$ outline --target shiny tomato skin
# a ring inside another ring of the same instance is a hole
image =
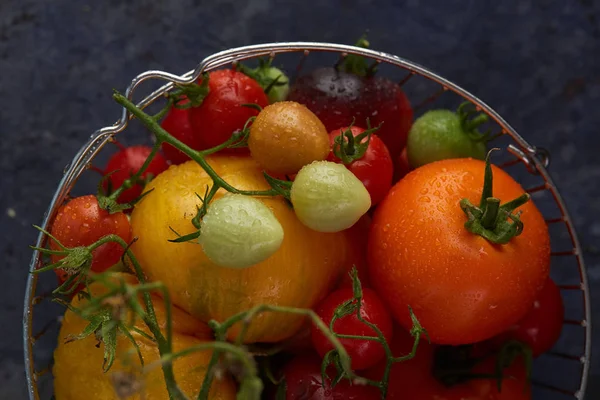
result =
[[[345,166],[356,176],[360,179],[370,194],[372,205],[376,205],[384,198],[391,187],[393,174],[393,164],[388,149],[381,139],[374,133],[371,138],[365,154],[359,159],[352,162]],[[333,130],[329,133],[330,145],[334,145],[335,138],[348,129],[349,129],[354,137],[360,134],[366,130],[357,126],[353,126]],[[330,161],[342,163],[342,160],[336,157],[331,150],[328,159]],[[363,143],[368,139],[364,138]]]
[[[293,359],[284,367],[283,372],[286,385],[286,389],[285,400],[376,400],[381,398],[380,391],[376,388],[371,386],[353,385],[347,380],[342,380],[332,388],[329,381],[323,385],[321,373],[321,359],[315,355],[312,354],[308,355],[298,356]],[[335,376],[335,370],[328,370],[329,376]]]
[[[258,111],[252,108],[242,106],[242,104],[257,104],[264,108],[269,104],[268,98],[261,87],[256,81],[244,74],[230,69],[212,71],[209,76],[209,92],[199,107],[192,107],[189,112],[190,121],[202,149],[212,148],[228,140],[235,131],[242,129],[250,117],[258,115]],[[248,152],[244,147],[240,149],[229,149],[228,152]]]
[[[359,125],[366,126],[367,117],[373,127],[384,122],[377,134],[386,145],[392,157],[398,156],[406,143],[408,134],[413,121],[413,112],[410,102],[398,84],[379,76],[365,78],[349,73],[338,71],[334,68],[319,68],[307,75],[300,77],[290,89],[288,100],[296,101],[305,105],[318,116],[329,131],[352,124],[353,120]]]
[[[367,340],[345,339],[339,339],[352,359],[352,367],[355,371],[369,368],[375,365],[386,355],[381,343]],[[384,305],[373,290],[363,287],[363,295],[361,313],[363,319],[377,326],[388,342],[392,337],[393,330],[391,318]],[[353,288],[342,288],[332,293],[315,308],[316,312],[328,327],[338,306],[349,300],[353,299]],[[334,323],[333,328],[336,333],[349,335],[372,336],[378,336],[374,330],[359,320],[355,314],[351,314],[338,319]],[[334,348],[330,341],[317,327],[313,325],[312,332],[313,345],[321,357]]]
[[[121,186],[125,180],[129,178],[139,170],[145,162],[153,149],[147,146],[139,145],[124,148],[117,152],[110,158],[104,171],[105,175],[111,173],[108,179],[110,181],[112,189],[115,190]],[[169,165],[165,159],[160,153],[156,153],[147,168],[141,176],[141,180],[150,176],[154,177],[167,169]],[[118,203],[128,203],[136,199],[141,195],[143,188],[140,184],[136,185],[124,191],[118,198]],[[106,182],[105,188],[109,185]]]
[[[478,205],[483,186],[484,162],[471,159],[452,159],[428,164],[413,171],[397,183],[376,209],[370,231],[368,255],[371,284],[388,306],[394,317],[408,330],[412,324],[408,311],[410,306],[434,343],[456,345],[473,343],[489,339],[504,331],[524,317],[549,275],[550,245],[548,229],[542,215],[531,200],[520,208],[524,229],[522,234],[513,238],[505,245],[493,244],[482,237],[471,233],[463,226],[468,219],[458,204],[464,197]],[[504,203],[522,195],[525,190],[506,173],[493,165],[493,194]]]
[[[190,109],[180,109],[172,107],[161,123],[162,128],[164,129],[177,139],[184,143],[195,150],[200,150],[204,149],[200,140],[200,136],[192,128],[189,116]],[[187,155],[169,144],[163,142],[162,148],[165,158],[173,164],[180,164],[190,159]]]
[[[540,355],[551,349],[558,340],[561,334],[564,316],[564,306],[560,290],[550,277],[535,299],[532,308],[523,319],[513,326],[506,332],[493,339],[494,343],[500,346],[508,340],[516,340],[526,344],[530,347],[535,358]]]
[[[60,208],[52,224],[50,232],[64,247],[71,248],[90,245],[108,234],[115,234],[121,237],[128,244],[131,240],[131,230],[128,218],[123,212],[111,214],[99,207],[97,199],[94,195],[87,195],[72,199]],[[112,242],[104,244],[93,251],[93,260],[90,269],[95,272],[101,272],[117,263],[125,251],[121,245]],[[66,280],[67,276],[64,270],[55,270],[61,282]],[[50,249],[55,250],[61,250],[60,246],[54,240],[50,240]],[[52,254],[51,259],[53,263],[65,257]]]

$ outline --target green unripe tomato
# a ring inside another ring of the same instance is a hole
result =
[[[283,240],[284,234],[283,228],[271,210],[260,201],[252,197],[239,194],[227,194],[209,204],[207,212],[200,224],[200,236],[198,240],[208,258],[215,263],[224,267],[237,268],[246,268],[265,260],[278,250]]]
[[[474,158],[484,160],[487,153],[485,140],[474,140],[479,134],[475,131],[476,127],[470,127],[461,119],[460,115],[452,111],[439,109],[426,112],[414,122],[409,132],[407,144],[407,153],[409,164],[414,168],[439,160],[455,158]]]
[[[337,232],[351,227],[363,215],[368,211],[371,205],[370,195],[360,180],[342,164],[325,161],[316,161],[305,166],[298,172],[291,189],[291,199],[296,215],[303,224],[316,231],[323,232]]]
[[[263,74],[267,79],[264,80],[271,82],[278,78],[277,82],[270,88],[267,94],[269,101],[271,104],[276,102],[285,100],[289,92],[289,78],[278,68],[271,66],[263,70]]]

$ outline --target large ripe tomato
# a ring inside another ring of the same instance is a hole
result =
[[[296,101],[305,105],[318,116],[329,131],[350,125],[355,118],[357,124],[365,126],[367,117],[373,126],[383,123],[378,135],[386,145],[392,157],[399,155],[407,140],[408,133],[413,121],[413,111],[409,101],[399,85],[387,79],[380,77],[363,78],[352,73],[338,71],[334,68],[320,68],[305,76],[300,77],[291,88],[288,96],[288,100]]]
[[[94,195],[87,195],[73,199],[59,209],[49,232],[64,246],[68,248],[91,245],[104,236],[111,234],[115,234],[121,237],[126,243],[132,239],[130,224],[127,216],[121,212],[111,214],[107,211],[100,208],[97,199]],[[117,263],[120,259],[124,252],[123,247],[116,243],[106,243],[94,250],[91,270],[95,272],[101,272]],[[61,282],[66,280],[67,276],[64,270],[55,270]],[[54,240],[50,240],[50,249],[55,250],[61,250],[60,246]],[[65,257],[52,254],[51,259],[53,263]]]
[[[515,340],[523,342],[529,346],[536,357],[551,349],[560,336],[562,329],[564,314],[564,307],[561,295],[560,290],[550,277],[533,302],[533,307],[524,318],[514,325],[507,331],[492,340],[495,344],[501,345],[509,340]]]
[[[478,205],[482,191],[485,165],[483,161],[468,159],[453,159],[428,164],[413,171],[397,183],[375,211],[369,241],[369,269],[372,286],[389,306],[393,315],[408,330],[412,324],[408,311],[409,305],[435,344],[468,344],[488,339],[502,332],[525,316],[539,291],[545,283],[549,273],[550,247],[548,229],[542,216],[531,200],[520,207],[524,231],[504,245],[494,244],[480,236],[469,232],[465,226],[467,218],[459,203],[463,197]],[[521,186],[502,170],[493,166],[493,194],[504,203],[525,194]]]
[[[259,199],[272,210],[284,230],[284,238],[280,248],[270,258],[246,269],[236,269],[221,267],[210,261],[196,242],[174,243],[167,241],[176,238],[171,228],[183,236],[196,231],[191,222],[200,203],[196,193],[203,195],[212,180],[198,164],[192,161],[171,167],[148,184],[147,190],[155,189],[138,203],[132,213],[131,220],[133,234],[140,239],[131,246],[149,279],[164,282],[170,291],[174,304],[204,321],[212,319],[223,321],[230,316],[259,304],[271,304],[307,308],[313,307],[325,296],[342,272],[349,257],[348,238],[345,232],[333,233],[319,233],[308,228],[299,221],[294,212],[282,198],[268,197]],[[235,187],[248,190],[265,190],[269,187],[258,164],[248,156],[236,156],[214,155],[206,159],[221,177]],[[302,325],[304,319],[296,315],[271,313],[258,316],[246,335],[246,342],[277,342],[292,336]],[[239,330],[237,325],[229,337],[235,337]],[[224,191],[219,191],[215,197],[221,197]]]
[[[128,179],[140,169],[152,151],[151,147],[140,145],[136,146],[125,147],[115,154],[110,158],[104,171],[105,175],[111,173],[108,179],[113,190],[118,188]],[[141,176],[142,180],[157,176],[160,173],[168,168],[167,162],[161,154],[157,153],[153,158],[147,168]],[[117,200],[121,203],[130,203],[142,194],[143,187],[139,182],[132,187],[124,191]],[[105,188],[109,185],[106,180]]]
[[[351,362],[353,370],[360,370],[372,367],[385,356],[385,350],[381,343],[367,340],[339,339],[351,358]],[[374,291],[363,287],[363,296],[360,316],[366,321],[378,327],[388,342],[392,337],[392,321],[389,313]],[[342,288],[332,293],[316,306],[315,311],[328,327],[338,307],[354,297],[352,288]],[[355,313],[336,319],[333,325],[333,330],[338,334],[366,336],[377,336],[375,330],[359,320]],[[334,348],[330,341],[315,325],[312,329],[312,338],[315,348],[322,358]]]
[[[200,106],[190,108],[189,115],[191,125],[198,138],[200,149],[212,148],[228,140],[236,130],[241,130],[249,118],[258,114],[257,110],[242,105],[245,104],[257,104],[264,108],[269,104],[268,98],[261,87],[256,81],[244,74],[230,69],[213,71],[209,75],[209,92]]]
[[[385,196],[391,187],[394,167],[387,147],[377,135],[373,134],[370,139],[369,143],[362,157],[354,160],[345,166],[358,178],[359,178],[369,192],[372,205],[378,204]],[[329,153],[328,160],[340,163],[344,163],[341,159],[335,156],[333,149],[336,137],[349,129],[353,136],[357,136],[365,131],[365,129],[355,126],[332,130],[329,134],[330,143],[333,150]],[[363,138],[362,143],[366,142],[368,138]]]
[[[317,356],[310,354],[311,355],[298,356],[291,361],[284,367],[283,372],[286,387],[285,400],[375,400],[381,398],[379,390],[373,386],[357,385],[353,385],[347,380],[343,380],[338,383],[332,388],[329,381],[323,383],[321,372],[321,361]],[[329,376],[334,376],[336,370],[328,370]]]
[[[53,372],[55,396],[61,400],[69,400],[85,398],[116,400],[121,397],[117,396],[112,378],[118,373],[125,373],[139,381],[144,395],[138,394],[130,398],[153,400],[168,399],[162,368],[153,368],[143,369],[132,343],[122,334],[116,335],[116,360],[107,374],[103,372],[104,343],[99,342],[93,333],[82,340],[65,340],[81,334],[89,322],[68,309],[63,318],[57,347],[54,354]],[[173,369],[177,384],[189,398],[196,398],[211,356],[211,352],[195,352],[174,362]],[[211,329],[179,309],[173,308],[171,318],[173,329],[173,351],[178,352],[211,339]],[[236,398],[236,389],[232,379],[225,375],[214,380],[208,398],[212,400],[232,400]],[[130,331],[140,350],[146,366],[159,362],[160,357],[156,343],[136,332]],[[165,318],[164,303],[159,297],[151,296],[159,324],[163,329]],[[90,287],[91,295],[97,298],[107,293],[107,287],[102,283],[92,283]],[[76,296],[71,304],[76,308],[82,308],[87,304],[85,298]],[[132,285],[137,283],[132,274],[122,274],[117,277]],[[149,334],[147,327],[139,319],[135,327]]]
[[[295,174],[305,165],[315,161],[325,160],[329,151],[329,140],[325,128],[319,119],[305,106],[295,102],[284,101],[270,105],[260,112],[250,129],[250,136],[247,144],[253,157],[267,171],[278,174]]]
[[[190,109],[180,109],[173,106],[161,123],[162,128],[168,132],[174,137],[193,149],[198,150],[204,149],[200,139],[200,135],[195,132],[192,128],[189,116]],[[190,159],[187,155],[169,144],[163,142],[162,150],[168,160],[173,164],[180,164]]]

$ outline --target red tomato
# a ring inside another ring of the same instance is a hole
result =
[[[100,208],[95,195],[87,195],[73,199],[59,209],[56,217],[51,227],[50,232],[64,247],[71,248],[90,245],[108,234],[115,234],[119,236],[126,242],[131,242],[131,231],[128,217],[122,212],[111,214]],[[91,270],[95,272],[101,272],[117,263],[120,259],[124,252],[123,247],[116,243],[107,243],[94,250]],[[62,283],[67,277],[65,271],[61,270],[55,270]],[[50,249],[55,250],[61,250],[60,246],[50,239]],[[58,261],[64,257],[52,254],[51,258],[53,263]]]
[[[352,287],[353,282],[350,273],[353,267],[357,268],[358,277],[361,283],[362,287],[371,287],[368,279],[367,256],[367,249],[368,237],[371,221],[371,217],[365,214],[351,227],[345,231],[349,241],[349,259],[347,263],[347,271],[341,275],[338,287]]]
[[[386,400],[531,400],[531,390],[527,382],[525,365],[522,358],[517,358],[510,367],[504,370],[504,376],[500,393],[497,388],[497,381],[493,379],[475,379],[448,387],[434,377],[431,373],[434,367],[435,346],[430,345],[423,336],[417,349],[415,357],[407,361],[393,364],[390,372],[388,390]],[[404,331],[399,329],[395,331],[394,339],[390,344],[395,357],[409,353],[412,349],[414,338]],[[492,357],[472,369],[474,374],[494,374],[496,358]],[[376,380],[381,380],[384,366],[380,365],[366,372],[365,377]]]
[[[377,135],[373,134],[364,155],[359,159],[352,161],[347,167],[356,177],[360,179],[368,191],[371,197],[371,202],[374,206],[383,199],[391,188],[393,172],[393,164],[387,147]],[[330,142],[333,147],[335,139],[343,132],[349,129],[354,137],[365,131],[365,129],[355,126],[336,129],[329,133]],[[342,160],[335,156],[332,150],[327,160],[342,163]],[[365,143],[368,139],[364,138],[361,143]]]
[[[394,161],[394,174],[393,181],[394,183],[398,181],[408,174],[412,169],[409,164],[408,159],[406,146],[402,151],[399,157],[396,157]]]
[[[321,360],[315,355],[306,355],[296,357],[284,367],[283,372],[286,385],[286,400],[375,400],[380,398],[380,394],[379,389],[372,386],[353,385],[349,380],[343,380],[337,383],[332,389],[328,380],[323,386],[321,374]],[[327,371],[330,377],[334,377],[335,371]]]
[[[189,109],[180,109],[173,107],[171,109],[162,122],[161,126],[174,137],[187,145],[193,149],[198,150],[202,150],[202,144],[199,139],[199,135],[196,134],[192,128],[189,116]],[[163,143],[162,150],[168,160],[173,164],[179,164],[189,160],[189,157],[179,150],[169,144]]]
[[[560,290],[550,277],[543,288],[538,294],[533,304],[533,308],[529,312],[522,320],[513,326],[506,332],[493,339],[493,343],[500,346],[509,340],[516,340],[527,344],[531,349],[534,356],[536,357],[551,349],[559,338],[561,333],[564,315],[564,307],[561,295]]]
[[[212,148],[228,140],[236,130],[241,130],[249,118],[258,114],[257,110],[241,105],[252,103],[257,104],[264,108],[270,103],[262,88],[257,82],[241,72],[228,69],[214,71],[209,74],[209,92],[200,106],[191,108],[189,114],[191,125],[198,138],[201,149]],[[248,149],[239,149],[243,152]]]
[[[383,346],[379,343],[374,341],[351,339],[339,339],[352,359],[352,369],[357,370],[370,368],[382,359],[386,355]],[[367,288],[363,288],[363,295],[361,313],[363,319],[377,326],[387,340],[391,339],[393,330],[391,316],[375,292]],[[333,292],[314,309],[328,327],[337,308],[346,301],[353,299],[353,288],[343,288]],[[339,334],[369,336],[377,336],[376,332],[366,324],[358,320],[355,313],[336,320],[333,326],[335,332]],[[330,341],[314,324],[312,330],[312,338],[315,348],[321,357],[334,348]]]
[[[125,180],[129,178],[139,170],[145,162],[153,149],[147,146],[139,145],[124,148],[115,154],[110,158],[104,171],[104,174],[112,173],[108,179],[110,181],[112,189],[115,190],[121,186]],[[141,180],[152,176],[153,178],[168,168],[167,162],[161,154],[157,153],[153,158],[147,168],[141,176]],[[118,202],[123,203],[128,203],[134,200],[141,195],[143,188],[141,184],[137,184],[132,187],[124,191],[118,198]],[[105,190],[108,186],[108,182],[105,181]]]

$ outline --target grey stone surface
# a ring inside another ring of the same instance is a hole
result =
[[[384,1],[364,0],[306,1],[290,0],[138,1],[1,0],[0,7],[0,250],[3,260],[0,305],[0,399],[25,398],[21,337],[22,299],[30,253],[27,247],[36,237],[31,225],[40,221],[64,167],[91,132],[114,121],[120,109],[110,100],[111,88],[125,88],[130,79],[141,71],[153,68],[176,72],[188,71],[207,54],[233,46],[270,41],[308,40],[350,43],[367,28],[374,47],[423,64],[469,90],[491,105],[531,143],[548,148],[553,156],[551,170],[569,208],[584,248],[594,303],[600,298],[600,218],[600,166],[598,130],[600,125],[600,1],[525,0],[497,1],[488,0]],[[593,359],[592,382],[600,377],[600,356]],[[600,390],[592,388],[587,398],[600,398]],[[593,311],[596,321],[600,321],[597,307]]]

